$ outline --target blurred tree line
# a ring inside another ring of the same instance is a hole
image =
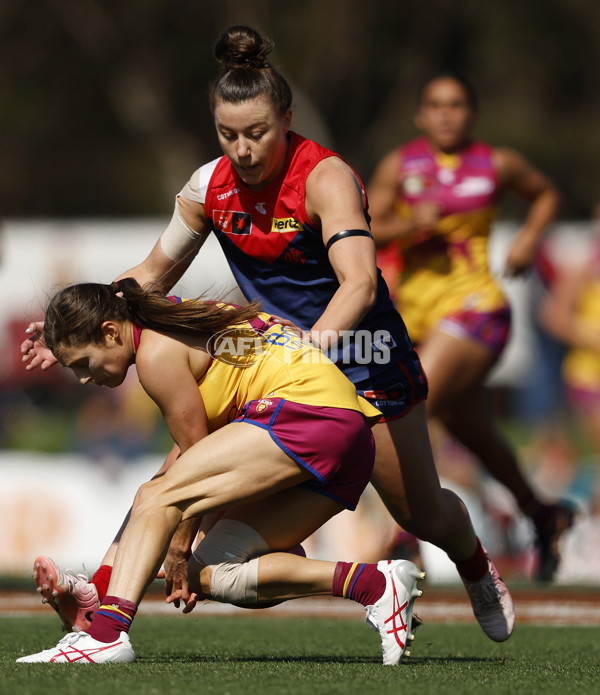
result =
[[[458,69],[470,77],[479,91],[482,113],[477,135],[498,145],[516,147],[555,180],[564,195],[563,217],[587,217],[600,192],[600,69],[600,4],[595,0],[423,0],[414,3],[403,0],[285,0],[36,0],[0,0],[0,140],[0,214],[4,217],[170,215],[174,196],[197,166],[220,154],[207,104],[207,86],[217,72],[211,49],[221,32],[231,24],[248,23],[275,40],[274,62],[293,85],[296,101],[295,129],[339,150],[367,180],[379,158],[390,148],[416,133],[412,122],[417,90],[427,77],[441,69]]]

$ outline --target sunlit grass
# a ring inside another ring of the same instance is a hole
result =
[[[61,695],[110,693],[179,694],[183,692],[314,695],[322,693],[403,693],[407,688],[422,695],[428,693],[521,693],[529,695],[545,692],[597,693],[600,674],[600,628],[518,626],[511,640],[499,645],[488,640],[477,625],[427,624],[420,628],[413,646],[413,655],[396,668],[382,666],[378,636],[359,620],[269,617],[264,614],[245,617],[187,616],[138,617],[130,633],[137,656],[137,663],[105,666],[31,665],[14,663],[18,656],[52,646],[60,636],[55,616],[1,618],[0,693],[11,694],[57,693]]]

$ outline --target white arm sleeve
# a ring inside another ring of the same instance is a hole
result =
[[[208,234],[204,233],[198,233],[189,226],[182,217],[179,211],[179,207],[176,200],[172,219],[160,238],[161,247],[166,256],[176,263],[191,255],[195,255],[202,245]]]
[[[205,203],[207,189],[213,173],[218,163],[221,158],[218,158],[205,165],[196,170],[188,182],[180,192],[178,196],[203,204]]]
[[[180,213],[178,204],[176,199],[173,216],[168,226],[161,236],[160,240],[162,249],[166,256],[176,262],[180,261],[191,254],[196,254],[209,234],[196,232],[186,223]],[[219,158],[199,168],[193,175],[178,195],[185,198],[201,204],[205,203],[207,188]]]

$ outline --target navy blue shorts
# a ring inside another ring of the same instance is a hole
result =
[[[358,393],[371,403],[375,407],[382,412],[383,416],[380,423],[401,417],[410,411],[413,406],[427,398],[428,390],[428,383],[417,353],[414,347],[403,359],[380,374],[355,384]]]

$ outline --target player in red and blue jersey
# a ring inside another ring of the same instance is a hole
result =
[[[289,317],[298,326],[316,336],[315,327],[328,303],[341,285],[329,258],[329,247],[323,241],[323,228],[318,220],[311,219],[306,209],[306,178],[322,161],[332,158],[342,161],[337,154],[290,130],[282,172],[276,184],[257,190],[240,183],[240,177],[230,159],[224,156],[198,169],[178,197],[202,205],[207,220],[217,237],[240,288],[247,298],[261,297],[265,310],[275,315]],[[397,364],[401,361],[407,366],[415,393],[414,401],[424,398],[426,385],[402,319],[394,307],[381,274],[378,270],[373,277],[375,301],[355,327],[348,324],[347,335],[330,347],[337,357],[337,364],[355,384],[382,390],[390,382],[386,372],[397,373]],[[354,171],[353,176],[360,189],[363,210],[355,236],[368,237],[365,194],[358,176]],[[386,413],[389,418],[400,415],[413,401],[406,401],[400,410]]]
[[[514,614],[511,596],[477,537],[463,502],[452,492],[441,487],[432,454],[427,427],[425,403],[427,383],[418,358],[376,266],[374,244],[370,234],[364,188],[358,176],[341,157],[290,131],[292,93],[285,79],[266,60],[272,44],[249,27],[233,27],[223,34],[214,51],[222,69],[209,97],[223,157],[199,170],[177,198],[173,219],[144,262],[122,275],[135,277],[142,285],[160,282],[166,291],[180,278],[209,234],[215,233],[247,299],[259,298],[267,311],[287,317],[331,355],[364,397],[383,413],[384,419],[373,427],[377,453],[372,481],[392,515],[404,528],[442,548],[454,562],[470,596],[477,619],[488,636],[501,642],[512,634]],[[26,342],[22,348],[32,367],[45,359],[32,342]]]
[[[529,214],[508,252],[505,271],[508,275],[522,275],[532,264],[538,240],[557,212],[558,194],[549,179],[512,150],[496,148],[471,138],[477,110],[476,97],[470,84],[457,75],[441,74],[428,81],[422,92],[415,121],[423,135],[387,154],[378,166],[368,189],[374,239],[382,247],[393,240],[402,256],[402,269],[395,292],[395,299],[418,350],[429,380],[428,415],[439,417],[451,433],[467,446],[495,477],[511,489],[522,511],[533,520],[541,552],[537,578],[550,580],[557,565],[555,546],[558,534],[570,521],[571,512],[560,505],[543,503],[532,490],[511,450],[494,426],[483,383],[508,341],[510,326],[510,306],[488,263],[488,243],[502,192],[510,189],[530,201]]]

